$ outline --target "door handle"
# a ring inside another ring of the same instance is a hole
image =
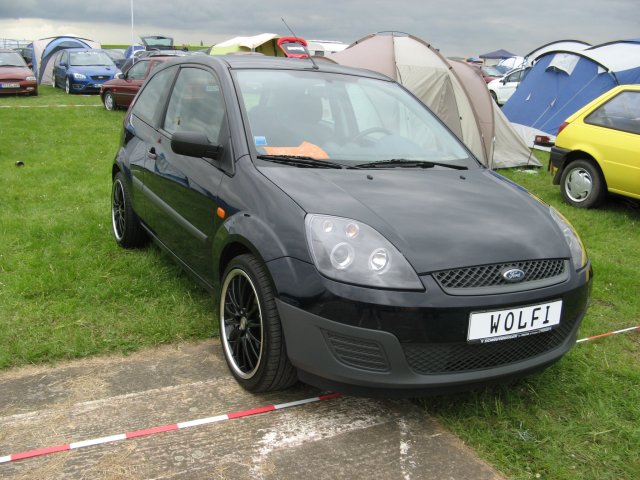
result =
[[[150,147],[147,151],[147,157],[154,160],[157,158],[157,155],[154,147]]]

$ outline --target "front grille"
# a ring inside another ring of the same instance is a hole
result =
[[[389,371],[389,366],[383,349],[378,343],[359,338],[341,335],[328,331],[324,331],[325,337],[335,356],[341,362],[350,366],[362,369],[376,371]]]
[[[516,268],[525,272],[524,279],[516,285],[520,285],[543,280],[548,280],[550,284],[564,279],[566,270],[565,259],[547,259],[545,260],[523,261],[470,267],[436,272],[432,275],[444,290],[457,290],[507,286],[513,286],[514,284],[507,282],[500,273],[507,269]]]
[[[487,343],[454,343],[438,344],[434,343],[424,344],[403,344],[403,348],[408,364],[418,374],[436,374],[469,371],[498,367],[525,360],[540,355],[561,345],[571,333],[575,325],[576,318],[569,320],[565,320],[556,328],[550,331],[509,340]]]
[[[106,75],[98,75],[90,77],[94,80],[105,80],[110,79],[110,77]]]

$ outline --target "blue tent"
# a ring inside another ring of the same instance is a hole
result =
[[[100,48],[100,44],[88,39],[81,38],[71,35],[45,38],[33,42],[33,70],[36,75],[39,84],[43,83],[49,83],[51,79],[52,63],[50,66],[50,62],[54,57],[55,53],[63,49],[70,48]]]
[[[532,69],[503,108],[503,112],[512,123],[539,132],[554,136],[562,122],[581,107],[616,85],[640,83],[640,40],[628,40],[608,43],[578,51],[562,50],[549,51],[538,57]]]

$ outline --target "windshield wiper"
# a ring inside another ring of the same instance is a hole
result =
[[[468,167],[451,163],[439,162],[424,160],[394,159],[360,164],[348,168],[357,169],[382,168],[432,168],[436,166],[460,170],[467,170]]]
[[[292,165],[299,167],[322,168],[342,169],[344,167],[339,164],[325,160],[319,160],[312,157],[292,155],[266,155],[258,155],[257,158],[271,162]]]

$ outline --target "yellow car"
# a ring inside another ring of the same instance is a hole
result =
[[[552,183],[561,186],[562,195],[567,202],[577,207],[589,208],[597,206],[606,196],[608,192],[634,198],[640,200],[640,85],[622,85],[614,88],[597,98],[573,114],[560,126],[554,147],[552,147],[550,160],[553,167],[557,169]]]

